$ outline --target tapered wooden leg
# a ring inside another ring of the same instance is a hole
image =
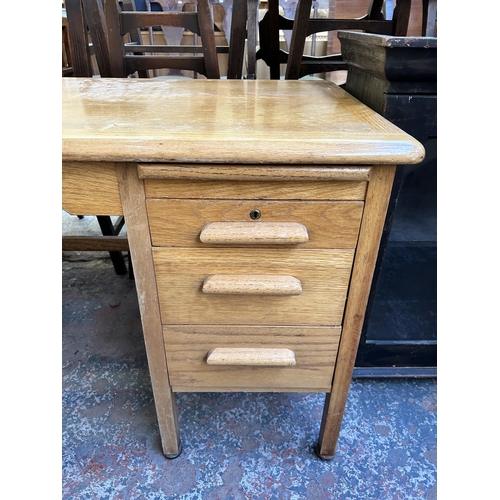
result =
[[[132,260],[147,355],[155,404],[158,420],[163,451],[164,455],[168,458],[174,458],[180,454],[181,449],[175,399],[170,387],[160,313],[149,230],[143,182],[137,177],[137,164],[116,164],[116,170],[124,216],[127,223],[127,232]]]
[[[363,219],[360,230],[357,250],[355,255],[350,287],[346,303],[343,325],[338,354],[335,368],[331,393],[327,394],[316,453],[323,459],[332,459],[335,453],[358,347],[381,237],[393,182],[396,166],[388,165],[372,170],[367,191]]]

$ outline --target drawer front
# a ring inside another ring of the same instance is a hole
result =
[[[205,326],[190,326],[168,325],[163,328],[170,382],[174,391],[178,392],[191,391],[297,391],[330,392],[341,328],[311,327]],[[217,348],[264,350],[275,349],[291,351],[295,354],[295,364],[291,366],[278,366],[212,365],[207,363],[207,354]]]
[[[270,223],[300,223],[307,229],[308,241],[300,244],[300,248],[354,248],[356,244],[363,210],[363,202],[311,202],[289,201],[239,200],[183,200],[147,199],[147,207],[153,245],[165,247],[200,247],[215,246],[210,243],[203,243],[200,239],[200,232],[207,223],[222,222],[243,222],[256,225]],[[251,215],[254,210],[259,210],[259,220],[253,220]]]
[[[153,254],[162,320],[162,324],[225,325],[243,324],[252,325],[300,325],[337,326],[341,324],[353,258],[354,250],[263,249],[219,248],[192,249],[180,248],[153,248]],[[241,285],[233,294],[224,283],[234,286],[234,280],[241,275]],[[286,290],[282,293],[269,291],[273,281]],[[218,283],[215,293],[206,285],[213,281]]]

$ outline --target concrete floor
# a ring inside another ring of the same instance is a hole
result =
[[[319,430],[324,394],[264,393],[180,393],[176,395],[183,451],[177,459],[169,460],[162,455],[134,283],[128,276],[117,276],[106,254],[64,252],[62,264],[62,352],[63,470],[62,499],[277,499],[340,499],[344,500],[383,499],[435,499],[437,494],[436,435],[436,381],[432,379],[360,379],[352,382],[336,457],[330,461],[319,460],[313,450]],[[78,219],[63,214],[63,233],[99,231],[93,218]]]

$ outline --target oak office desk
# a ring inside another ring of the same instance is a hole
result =
[[[327,393],[317,451],[323,459],[334,456],[396,164],[419,163],[425,154],[422,145],[331,82],[305,81],[85,79],[63,79],[63,208],[73,214],[108,214],[125,216],[154,396],[164,454],[171,459],[181,452],[174,393],[186,391],[305,391]]]

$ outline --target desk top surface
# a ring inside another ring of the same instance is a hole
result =
[[[425,153],[421,144],[334,84],[326,81],[220,80],[120,79],[62,78],[62,151],[64,160],[87,161],[119,161],[272,164],[409,164],[421,162]]]

